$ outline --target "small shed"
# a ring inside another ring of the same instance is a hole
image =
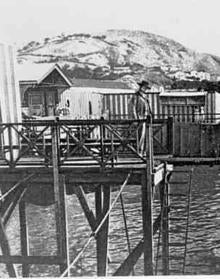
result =
[[[204,116],[207,97],[207,92],[202,92],[194,90],[172,90],[163,92],[159,95],[160,99],[161,112],[162,116],[166,118],[170,116],[182,122],[183,121],[192,121],[196,120],[196,118],[200,119]]]
[[[160,99],[160,106],[161,106],[160,110],[163,118],[169,116],[173,117],[179,121],[183,122],[192,121],[198,121],[215,122],[220,120],[220,94],[217,92],[212,92],[192,90],[170,90],[164,92],[159,95]]]
[[[128,103],[129,99],[134,92],[134,90],[130,89],[126,83],[117,81],[107,80],[81,79],[72,79],[72,87],[64,92],[61,97],[61,106],[65,106],[66,102],[69,104],[70,112],[71,117],[76,118],[99,118],[102,116],[105,118],[116,118],[120,116],[128,113]]]
[[[82,79],[72,79],[72,86],[67,90],[62,93],[60,102],[59,107],[63,108],[67,106],[69,110],[69,117],[73,119],[99,119],[102,115],[102,100],[103,98],[100,90],[96,87],[94,87],[94,80]]]
[[[71,87],[71,82],[66,76],[61,69],[58,64],[32,64],[28,63],[23,65],[18,65],[17,70],[17,74],[19,81],[20,91],[22,103],[22,111],[24,115],[31,116],[50,116],[55,115],[56,106],[60,103],[61,97],[62,92]]]

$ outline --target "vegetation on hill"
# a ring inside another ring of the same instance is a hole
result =
[[[128,74],[132,76],[136,79],[144,78],[157,84],[164,85],[171,85],[173,80],[169,76],[169,72],[177,70],[184,71],[189,70],[206,71],[212,74],[219,75],[220,71],[220,58],[209,54],[201,54],[191,50],[173,40],[157,35],[140,31],[118,30],[109,30],[100,34],[86,34],[82,33],[74,34],[64,34],[51,38],[47,37],[41,42],[32,41],[18,50],[18,61],[21,63],[29,62],[38,63],[59,63],[67,74],[71,77],[103,79],[118,79]]]

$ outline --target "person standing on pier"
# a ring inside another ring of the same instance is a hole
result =
[[[149,83],[148,82],[143,80],[142,82],[138,83],[139,87],[139,88],[132,97],[131,99],[132,111],[133,118],[138,120],[142,119],[146,119],[147,116],[151,113],[150,109],[149,102],[146,95],[143,94],[147,94],[146,90],[150,89]],[[146,125],[144,122],[138,132],[139,148],[139,152],[141,156],[143,156],[146,149],[146,143],[145,145],[146,139],[145,141],[146,135]]]

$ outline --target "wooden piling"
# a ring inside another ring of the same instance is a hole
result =
[[[153,257],[154,259],[153,250],[153,224],[152,203],[152,175],[150,171],[151,167],[148,159],[147,162],[147,169],[143,171],[142,176],[142,207],[143,229],[144,245],[143,249],[144,253],[144,275],[153,275]]]
[[[8,241],[5,230],[2,220],[2,218],[0,218],[0,243],[3,256],[10,256],[10,249]],[[10,263],[6,263],[6,267],[9,275],[9,277],[18,277],[18,275],[15,267],[14,264]]]
[[[29,256],[29,248],[28,233],[28,229],[26,215],[26,206],[24,201],[21,201],[19,204],[19,211],[20,229],[20,235],[21,251],[21,255],[27,257],[25,256]],[[29,266],[27,263],[23,263],[22,266],[22,276],[25,277],[29,277]]]
[[[109,221],[109,217],[108,217],[101,228],[97,235],[96,239],[97,249],[97,276],[106,276],[107,274],[107,270],[108,248],[108,239]],[[111,191],[109,186],[106,187],[100,186],[96,189],[95,195],[96,215],[97,220],[97,224],[99,224],[109,209],[110,203],[110,195]]]
[[[65,181],[64,176],[60,176],[59,173],[59,167],[58,163],[59,159],[58,148],[58,136],[57,127],[55,126],[56,127],[52,127],[52,150],[53,172],[54,195],[55,201],[55,215],[56,223],[58,256],[62,256],[60,257],[63,258],[63,263],[60,264],[60,270],[61,274],[67,269],[68,265],[68,249],[67,226],[66,214],[65,191]]]
[[[169,222],[168,218],[169,218],[168,214],[169,202],[169,191],[168,187],[169,187],[167,179],[167,175],[166,164],[165,165],[165,170],[164,179],[162,187],[162,222],[161,226],[162,234],[162,265],[163,275],[169,275]]]

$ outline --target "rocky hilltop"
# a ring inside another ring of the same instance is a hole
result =
[[[25,45],[18,50],[18,59],[19,63],[24,63],[27,61],[35,63],[51,63],[58,62],[70,76],[84,78],[102,78],[114,79],[129,75],[139,78],[147,78],[157,83],[170,83],[169,73],[177,71],[202,71],[210,73],[212,75],[220,75],[220,58],[213,55],[199,53],[190,49],[175,41],[162,36],[140,31],[116,30],[109,30],[100,34],[72,34],[68,35],[64,34],[50,38],[46,38],[39,42],[33,41]]]

